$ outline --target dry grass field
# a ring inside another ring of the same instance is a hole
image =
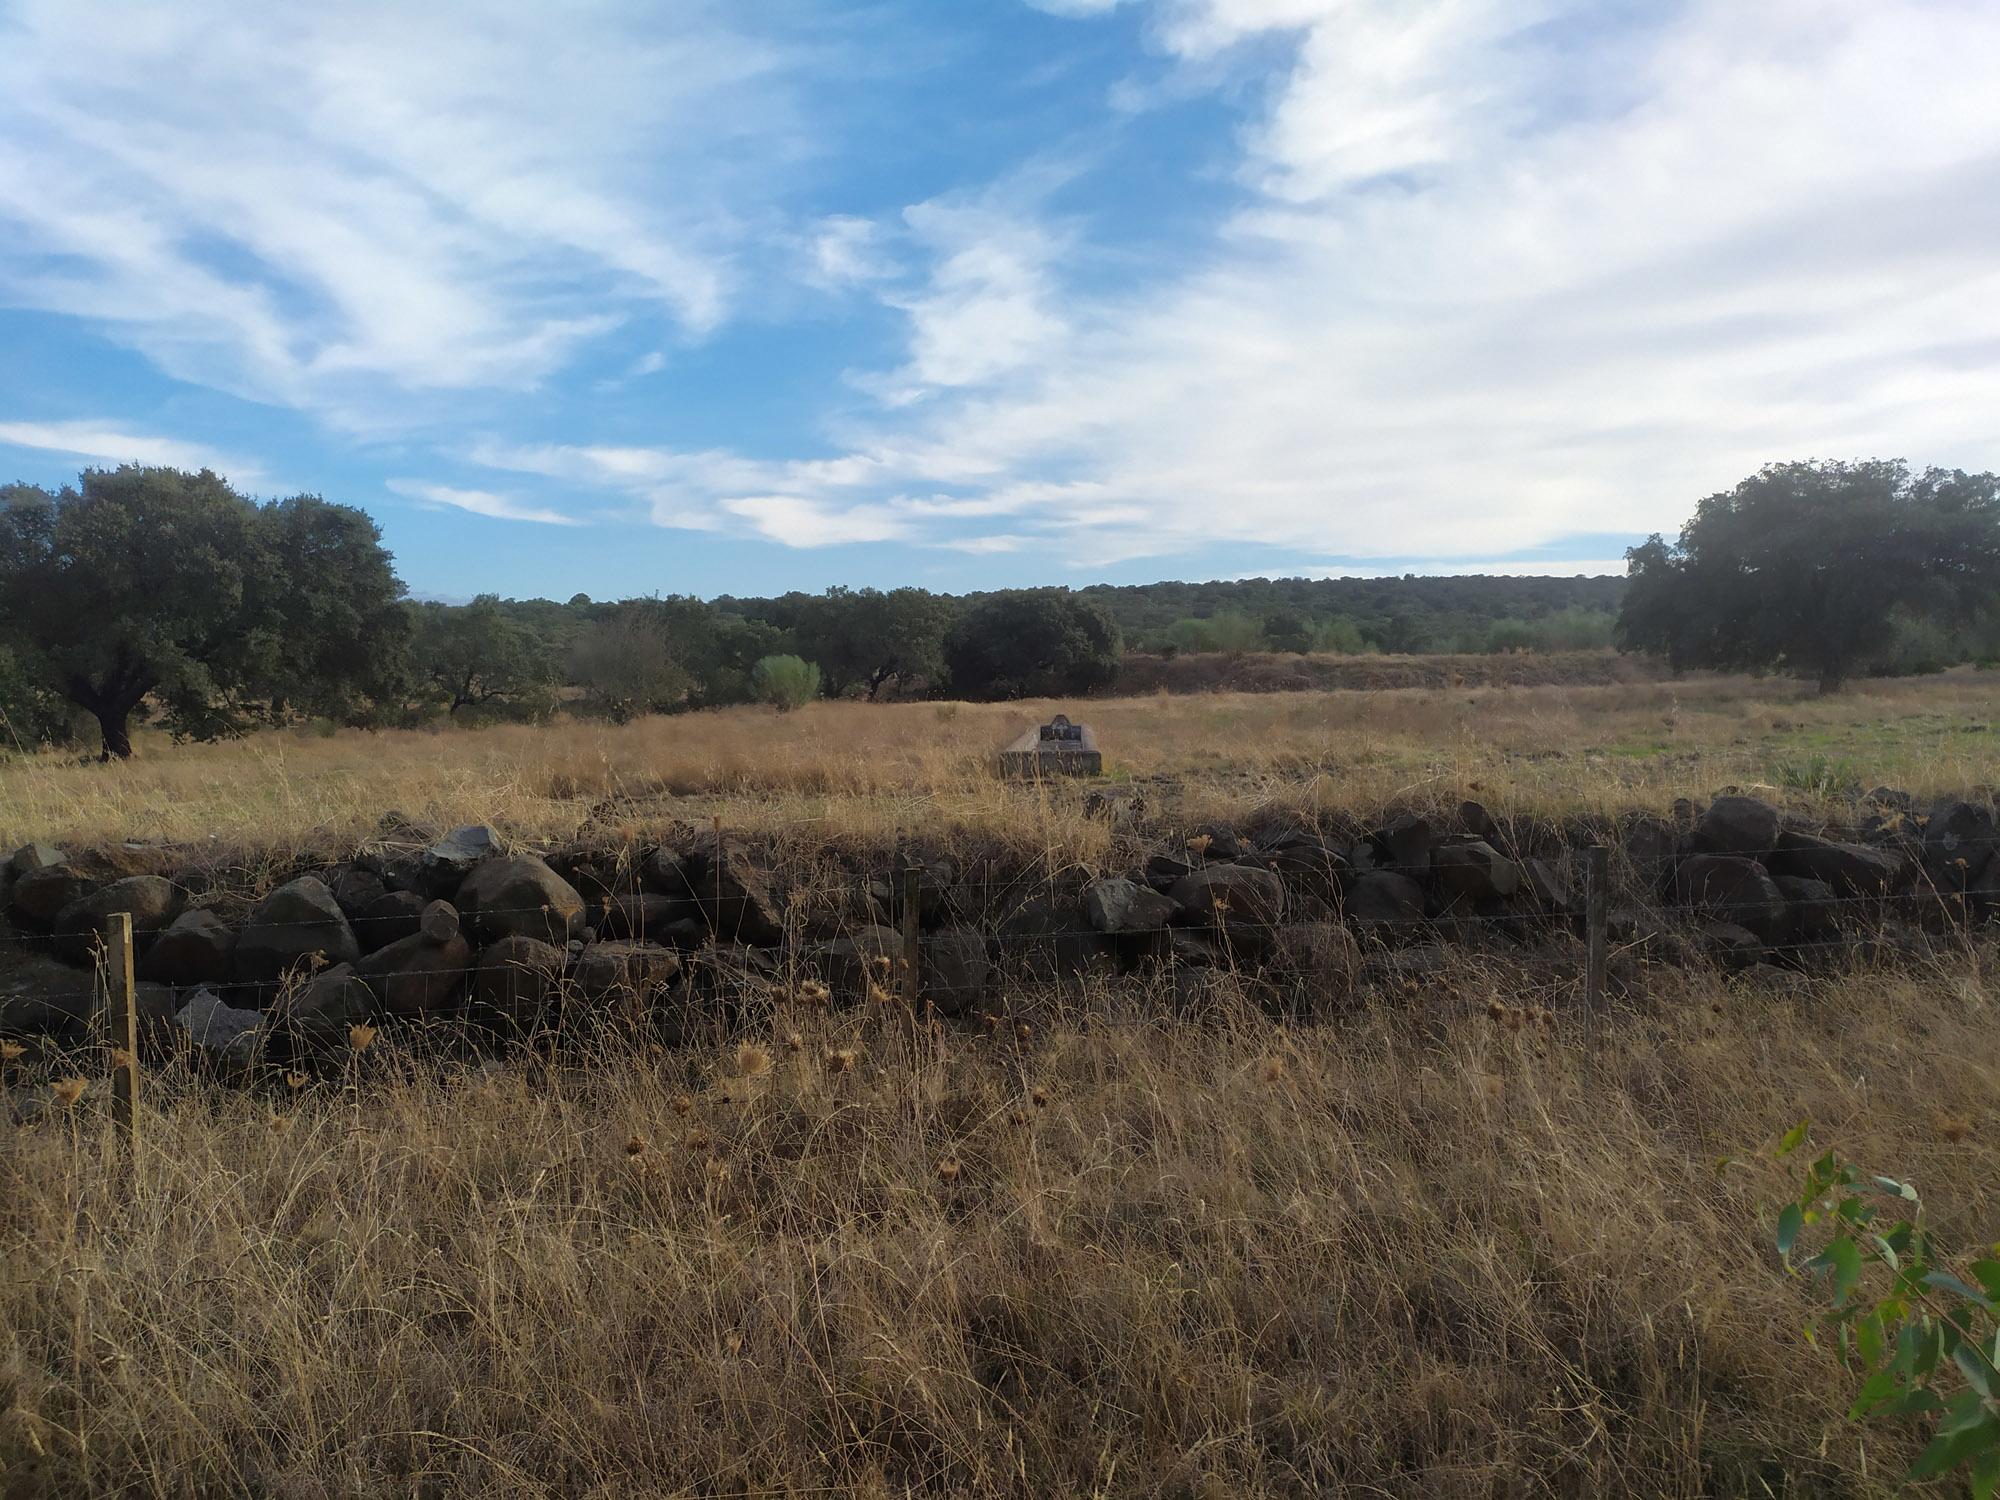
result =
[[[1227,970],[1194,991],[1138,981],[1004,996],[1004,1020],[912,1027],[877,1006],[827,1012],[779,996],[701,1046],[482,1056],[385,1029],[335,1078],[224,1086],[177,1067],[150,1079],[138,1188],[130,1193],[97,1085],[67,1104],[44,1067],[0,1065],[0,1496],[1283,1496],[1890,1495],[1921,1438],[1914,1426],[1847,1424],[1853,1377],[1804,1336],[1818,1303],[1769,1248],[1788,1174],[1761,1154],[1797,1119],[1865,1165],[1914,1179],[1942,1240],[1972,1247],[2000,1236],[2000,953],[1972,940],[1921,966],[1821,974],[1655,969],[1582,1030],[1568,980],[1473,950],[1320,1021],[1278,1020]],[[138,838],[287,854],[364,839],[388,808],[437,824],[485,819],[525,838],[565,839],[590,823],[705,818],[867,837],[956,829],[1088,853],[1105,835],[1074,797],[999,783],[988,757],[1013,729],[1061,705],[821,705],[788,717],[744,710],[629,725],[259,738],[207,748],[146,740],[130,766],[0,762],[0,843]],[[1193,820],[1282,803],[1350,808],[1475,795],[1505,813],[1648,811],[1734,783],[1803,806],[1857,782],[1959,792],[2000,778],[2000,677],[1960,673],[1818,697],[1777,681],[1151,698],[1089,704],[1115,775]]]
[[[735,828],[816,826],[833,835],[892,836],[897,829],[963,828],[1043,843],[1090,842],[1072,798],[1024,794],[995,778],[994,751],[1022,727],[1075,704],[1032,702],[1005,705],[820,703],[790,715],[744,707],[615,726],[586,722],[404,732],[266,733],[228,744],[178,746],[142,733],[133,763],[108,767],[51,754],[0,760],[0,845],[36,839],[86,844],[135,839],[273,852],[341,848],[368,836],[389,809],[433,825],[486,821],[527,840],[568,838],[588,821],[723,817]],[[1809,800],[1850,783],[1960,792],[2000,777],[2000,673],[1963,671],[1932,678],[1869,682],[1829,699],[1789,681],[1739,678],[1609,685],[1164,696],[1093,701],[1082,714],[1098,731],[1112,781],[1136,781],[1156,804],[1194,819],[1234,817],[1267,802],[1373,811],[1394,800],[1483,799],[1497,811],[1530,815],[1656,809],[1733,784]]]

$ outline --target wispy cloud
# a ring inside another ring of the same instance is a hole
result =
[[[426,506],[455,509],[494,519],[564,526],[580,526],[586,524],[581,519],[552,509],[536,506],[486,490],[461,488],[412,480],[392,479],[385,486],[392,492]]]
[[[211,469],[239,486],[254,487],[265,478],[259,464],[178,439],[124,431],[108,421],[74,420],[53,422],[0,422],[0,445],[57,453],[105,465],[134,464],[171,467],[189,470]]]
[[[743,231],[736,202],[790,146],[780,53],[699,4],[665,15],[592,2],[577,6],[361,3],[251,11],[216,0],[180,0],[168,8],[127,0],[25,0],[11,9],[0,64],[0,220],[15,243],[0,263],[0,300],[86,317],[183,376],[252,396],[338,413],[394,411],[394,392],[530,385],[561,365],[582,344],[627,320],[668,318],[690,335],[713,328],[726,311]]]

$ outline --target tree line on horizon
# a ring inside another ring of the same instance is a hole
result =
[[[2000,656],[2000,480],[1875,462],[1777,465],[1702,503],[1674,544],[1656,536],[1629,552],[1630,578],[1493,576],[1244,580],[945,595],[914,588],[714,598],[422,601],[409,599],[367,514],[308,494],[258,504],[213,474],[136,466],[84,471],[75,487],[0,486],[0,745],[81,744],[94,730],[107,759],[129,755],[132,723],[156,722],[178,737],[207,739],[286,721],[376,727],[589,713],[614,720],[752,701],[789,709],[817,697],[999,699],[1087,694],[1113,685],[1124,652],[1477,652],[1627,649],[1665,658],[1672,666],[1794,671],[1831,689],[1860,673],[1918,671]]]

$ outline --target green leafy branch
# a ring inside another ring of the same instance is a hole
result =
[[[1907,1471],[1910,1479],[1928,1479],[1963,1467],[1975,1496],[1988,1500],[2000,1489],[2000,1257],[2000,1251],[1955,1269],[1924,1228],[1922,1203],[1913,1184],[1863,1172],[1830,1150],[1811,1162],[1797,1198],[1781,1207],[1775,1242],[1788,1270],[1828,1287],[1832,1304],[1824,1319],[1845,1365],[1864,1377],[1849,1412],[1850,1420],[1911,1416],[1936,1418],[1933,1438]],[[1806,1144],[1808,1124],[1802,1121],[1784,1136],[1774,1154],[1782,1159]],[[1818,1252],[1795,1262],[1794,1253],[1805,1234],[1826,1235]]]

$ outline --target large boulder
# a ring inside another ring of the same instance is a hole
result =
[[[50,1036],[67,1041],[79,1037],[97,1001],[95,976],[40,956],[9,966],[0,979],[0,1037]]]
[[[187,1036],[192,1045],[215,1060],[231,1067],[245,1067],[254,1061],[265,1037],[262,1013],[230,1006],[208,989],[196,990],[174,1016],[173,1021]]]
[[[183,987],[222,982],[228,978],[234,934],[226,924],[210,910],[197,909],[184,912],[161,931],[139,958],[139,973],[145,978]]]
[[[423,851],[420,862],[427,894],[434,899],[445,896],[478,866],[502,852],[502,839],[489,824],[475,824],[456,828]]]
[[[680,955],[673,949],[647,942],[609,941],[586,945],[578,959],[574,977],[581,996],[597,1007],[617,1010],[634,1020],[644,1016],[675,983],[682,970]]]
[[[1523,872],[1520,865],[1483,840],[1461,840],[1439,845],[1432,853],[1432,867],[1437,885],[1449,900],[1479,903],[1513,897],[1523,886]]]
[[[1658,891],[1664,888],[1673,870],[1679,847],[1679,836],[1673,824],[1666,819],[1643,813],[1630,819],[1621,831],[1621,846],[1639,884],[1648,891]]]
[[[352,922],[387,893],[388,888],[378,872],[363,865],[355,864],[340,868],[327,883],[337,903]]]
[[[314,876],[302,876],[272,891],[256,906],[232,949],[232,974],[241,983],[271,983],[293,970],[316,961],[326,966],[355,961],[360,955],[360,948],[345,916],[327,885]]]
[[[454,1006],[473,960],[473,950],[462,934],[453,932],[446,941],[435,941],[420,930],[414,935],[399,940],[360,959],[354,970],[374,994],[383,1013],[400,1018],[417,1018],[444,1011]]]
[[[1932,806],[1922,828],[1923,861],[1926,873],[1940,891],[1955,892],[1968,889],[1995,849],[1996,827],[1992,811],[1984,805],[1949,798]]]
[[[16,874],[9,888],[9,903],[17,916],[34,926],[48,928],[62,910],[96,888],[98,881],[72,865],[64,862],[39,865]]]
[[[1359,873],[1351,879],[1344,894],[1343,913],[1348,920],[1391,928],[1407,927],[1422,921],[1425,916],[1425,893],[1419,881],[1395,870],[1371,870]]]
[[[1404,813],[1392,819],[1375,841],[1385,857],[1380,866],[1402,873],[1416,876],[1429,866],[1433,849],[1438,841],[1438,832],[1427,817],[1413,813]]]
[[[998,946],[1001,962],[1021,976],[1038,979],[1073,979],[1111,969],[1116,952],[1115,940],[1084,922],[1074,910],[1044,896],[1031,896],[1020,903],[998,926]]]
[[[520,934],[509,934],[479,952],[472,980],[473,1015],[482,1023],[509,1034],[525,1035],[552,1018],[558,1007],[566,957],[564,950]]]
[[[351,964],[341,964],[322,971],[284,995],[269,1011],[272,1031],[300,1033],[307,1042],[332,1039],[351,1025],[369,1020],[378,1008],[374,991]]]
[[[1776,844],[1780,828],[1779,814],[1776,808],[1758,799],[1740,795],[1724,795],[1715,799],[1699,820],[1694,831],[1694,847],[1698,852],[1715,855],[1731,855],[1758,858],[1770,852]]]
[[[1343,855],[1317,835],[1304,830],[1291,829],[1275,837],[1264,846],[1265,866],[1275,872],[1289,889],[1299,894],[1330,902],[1337,899],[1349,864]]]
[[[141,947],[177,917],[184,904],[184,893],[170,881],[156,875],[134,875],[112,882],[74,900],[59,911],[52,925],[56,949],[61,957],[78,964],[90,962],[95,951],[107,940],[113,915],[121,912],[131,915],[135,947]]]
[[[1787,829],[1779,834],[1774,852],[1765,861],[1773,874],[1823,882],[1849,896],[1882,896],[1899,889],[1907,872],[1904,857],[1892,851],[1856,843],[1835,841]]]
[[[1255,932],[1270,933],[1284,914],[1285,894],[1283,882],[1268,869],[1238,864],[1214,864],[1201,867],[1176,882],[1170,894],[1185,920],[1193,925],[1219,927],[1233,935]]]
[[[1787,903],[1786,939],[1793,944],[1822,945],[1837,941],[1842,925],[1842,906],[1833,886],[1821,880],[1779,873],[1773,877],[1774,883]]]
[[[1094,880],[1084,889],[1084,912],[1094,928],[1105,933],[1128,934],[1155,932],[1167,926],[1179,908],[1174,898],[1132,880],[1120,877],[1107,877]]]
[[[1786,929],[1786,900],[1764,866],[1749,857],[1715,854],[1696,854],[1681,863],[1676,879],[1676,896],[1681,903],[1717,920],[1745,928],[1767,942],[1782,938]]]
[[[960,1015],[984,997],[991,983],[992,967],[987,941],[982,934],[965,927],[947,927],[924,936],[919,942],[919,971],[921,992],[932,1008],[947,1016]]]
[[[606,897],[598,924],[603,935],[611,939],[646,940],[663,943],[673,941],[669,935],[679,924],[698,918],[698,909],[691,899],[647,891],[624,893]]]
[[[1716,920],[1701,923],[1696,931],[1701,950],[1719,966],[1732,971],[1745,969],[1761,961],[1765,955],[1764,943],[1756,933],[1736,923]]]
[[[356,916],[351,926],[362,953],[370,953],[416,934],[429,903],[424,896],[413,890],[388,891],[373,901]]]
[[[901,993],[903,966],[906,956],[902,935],[895,929],[878,925],[863,925],[833,940],[812,945],[804,954],[805,963],[826,982],[839,1002],[848,1003],[867,998],[871,984],[892,995]]]
[[[585,905],[579,893],[537,856],[521,855],[491,858],[478,864],[458,887],[456,903],[475,941],[488,945],[512,934],[559,946],[580,934],[585,924]]]
[[[706,921],[717,937],[758,946],[774,946],[783,941],[783,910],[766,875],[754,865],[746,852],[732,843],[716,849],[699,850],[686,861],[690,884]]]
[[[16,878],[36,870],[68,863],[68,858],[64,851],[55,846],[38,843],[31,843],[17,848],[9,857],[4,871],[8,878]]]

